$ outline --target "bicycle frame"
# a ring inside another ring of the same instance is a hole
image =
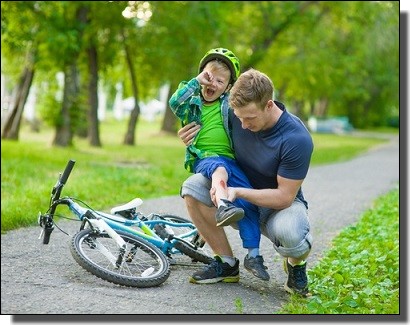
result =
[[[135,209],[142,204],[142,200],[137,198],[124,205],[112,208],[110,213],[94,210],[86,204],[81,205],[75,201],[81,201],[68,196],[60,198],[62,190],[75,164],[75,160],[70,160],[54,186],[52,190],[48,212],[44,215],[40,213],[38,220],[39,225],[43,228],[40,238],[44,234],[43,243],[47,244],[54,227],[54,222],[53,218],[58,205],[64,204],[68,206],[70,210],[82,223],[80,231],[88,224],[92,229],[97,229],[101,232],[105,231],[109,236],[115,240],[120,248],[125,244],[122,239],[115,231],[122,231],[141,238],[159,248],[166,256],[170,257],[174,254],[183,254],[179,248],[183,245],[191,250],[197,250],[196,244],[185,239],[199,235],[195,226],[190,222],[184,222],[172,220],[165,220],[168,218],[161,218],[161,215],[152,213],[146,217]],[[154,227],[159,224],[163,227],[168,226],[174,228],[185,227],[187,231],[176,236],[172,233],[166,232],[166,235],[162,234],[157,234]],[[126,213],[127,217],[125,217],[120,213]]]
[[[161,285],[168,278],[170,271],[170,264],[174,254],[186,255],[194,262],[210,263],[214,259],[202,249],[205,243],[193,223],[186,219],[170,214],[160,214],[152,213],[147,216],[137,211],[137,207],[142,204],[142,200],[137,198],[124,205],[115,207],[108,213],[95,210],[85,203],[78,199],[66,196],[60,198],[61,193],[74,165],[75,160],[69,160],[63,172],[52,189],[49,206],[46,214],[38,213],[38,224],[43,228],[39,238],[43,240],[43,244],[48,244],[54,226],[65,232],[56,225],[54,220],[56,210],[59,205],[66,205],[69,209],[81,222],[80,230],[72,237],[70,244],[70,251],[76,262],[87,271],[104,280],[121,285],[135,287],[149,287]],[[182,228],[181,232],[176,228]]]
[[[192,223],[180,223],[170,222],[166,220],[159,219],[147,220],[143,221],[138,212],[133,214],[134,219],[130,220],[119,215],[115,215],[83,207],[79,204],[69,197],[64,197],[56,201],[56,205],[64,204],[68,206],[71,212],[79,218],[83,222],[80,230],[84,229],[87,222],[93,227],[108,232],[106,229],[121,230],[143,238],[161,249],[166,255],[177,254],[181,254],[181,252],[174,248],[175,242],[183,240],[197,234],[197,230],[192,225]],[[159,223],[175,227],[189,227],[193,229],[177,237],[171,236],[165,240],[159,237],[153,229],[154,226]],[[101,220],[105,223],[97,223],[91,220]],[[155,214],[151,214],[146,218],[155,217]],[[117,241],[121,247],[122,246],[122,242],[118,240]],[[184,241],[186,244],[191,245],[188,241]],[[111,237],[116,236],[109,233]]]

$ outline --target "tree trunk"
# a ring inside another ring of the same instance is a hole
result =
[[[176,134],[178,127],[178,120],[169,107],[168,102],[173,93],[176,88],[175,83],[171,82],[167,99],[165,112],[161,128],[161,131],[169,133]]]
[[[56,127],[56,133],[53,141],[53,145],[62,147],[71,146],[73,141],[74,129],[72,118],[73,114],[73,110],[77,108],[78,96],[80,87],[79,87],[77,63],[76,63],[79,53],[75,52],[65,63],[64,72],[64,80],[63,101],[61,109],[61,122]],[[87,21],[87,13],[88,11],[86,7],[81,7],[77,9],[76,18],[80,25],[85,25]],[[82,30],[79,30],[79,39],[81,38]]]
[[[303,113],[303,102],[298,100],[297,101],[293,101],[292,106],[293,113],[297,116],[303,120],[307,120],[306,119]]]
[[[7,139],[18,140],[19,136],[19,132],[24,108],[30,89],[33,79],[34,75],[34,71],[31,62],[25,67],[19,82],[13,106],[11,110],[7,115],[5,121],[3,125],[2,135],[2,139]]]
[[[61,122],[56,128],[56,132],[55,137],[53,141],[53,145],[56,146],[66,147],[72,145],[73,135],[73,129],[71,117],[71,113],[72,109],[76,107],[76,103],[78,95],[79,86],[78,85],[78,78],[77,67],[75,62],[67,67],[64,73],[64,84],[63,99],[61,111]]]
[[[136,76],[132,60],[132,56],[128,47],[125,41],[125,36],[123,33],[123,37],[125,49],[127,64],[129,69],[131,81],[133,95],[135,104],[134,108],[131,112],[129,119],[128,126],[124,139],[123,144],[128,145],[135,145],[135,138],[136,126],[139,118],[140,112],[140,108],[138,102],[138,88],[137,83]]]
[[[83,139],[88,139],[88,107],[86,104],[83,104],[80,98],[84,98],[83,97],[84,90],[83,83],[85,84],[87,78],[81,78],[82,82],[78,84],[78,96],[79,94],[78,102],[79,104],[76,109],[82,111],[76,114],[75,127],[73,128],[74,132],[74,136],[77,136]],[[77,10],[76,14],[76,18],[79,23],[78,25],[79,27],[78,37],[80,41],[85,30],[89,24],[88,14],[89,10],[89,7],[83,4]],[[79,52],[76,57],[76,60],[78,60]],[[79,117],[80,120],[76,119]],[[86,98],[88,101],[88,96]],[[87,92],[87,90],[84,91]]]
[[[94,45],[88,48],[89,70],[89,77],[88,94],[89,99],[88,132],[89,140],[91,146],[100,147],[101,145],[99,134],[98,108],[98,70],[97,51]]]
[[[139,111],[140,111],[138,103],[135,100],[135,106],[133,110],[131,111],[129,119],[128,124],[127,130],[124,139],[123,144],[128,145],[135,145],[135,134],[136,126],[139,116]]]

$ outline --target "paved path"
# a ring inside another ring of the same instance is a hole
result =
[[[215,315],[244,313],[259,315],[258,320],[264,320],[265,314],[276,313],[289,297],[283,290],[283,284],[286,279],[282,267],[280,257],[272,250],[269,242],[263,237],[261,252],[265,258],[272,278],[268,283],[257,279],[241,267],[241,281],[236,284],[195,285],[188,283],[188,277],[199,266],[173,266],[169,279],[161,287],[141,289],[120,287],[97,278],[83,270],[71,257],[68,247],[69,237],[56,230],[53,234],[49,245],[42,245],[38,239],[40,227],[32,227],[9,232],[1,237],[1,314],[39,314],[43,315],[56,314],[105,314],[100,320],[121,320],[117,314],[127,314],[127,321],[141,321],[145,318],[136,314],[148,315],[148,319],[154,315],[167,314],[166,320],[181,321],[188,315]],[[341,229],[357,221],[362,213],[371,206],[375,198],[398,186],[399,174],[399,140],[397,136],[387,144],[381,145],[350,161],[311,168],[303,187],[305,195],[310,205],[309,213],[315,242],[308,264],[308,269],[315,265]],[[144,201],[143,212],[157,211],[174,213],[187,217],[182,199],[176,196]],[[236,253],[242,262],[246,252],[241,247],[238,235],[232,228],[227,227],[227,232]],[[71,222],[61,224],[63,229],[73,234],[78,226]],[[243,320],[247,317],[242,315],[238,320]]]

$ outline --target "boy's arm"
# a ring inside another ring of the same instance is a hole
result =
[[[200,89],[200,85],[197,79],[193,78],[188,82],[184,81],[179,84],[178,88],[175,92],[171,97],[169,101],[169,105],[172,111],[180,120],[184,121],[187,112],[192,104],[200,106],[200,95],[199,97]]]

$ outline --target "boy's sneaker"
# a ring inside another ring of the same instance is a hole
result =
[[[285,271],[288,275],[288,279],[284,286],[285,290],[290,293],[295,293],[300,295],[304,297],[307,297],[311,295],[308,289],[308,281],[306,271],[306,262],[302,265],[298,265],[294,266],[290,265],[286,257],[284,260],[284,267]]]
[[[217,210],[215,218],[216,216],[217,227],[226,226],[234,222],[238,221],[244,217],[244,210],[241,208],[236,207],[233,203],[228,200],[224,199],[221,200],[227,205],[221,205]]]
[[[234,283],[239,281],[239,260],[236,260],[235,266],[231,267],[228,263],[222,261],[221,256],[215,256],[213,261],[209,265],[205,266],[202,270],[196,272],[190,277],[189,282],[199,284],[207,284],[221,282]]]
[[[246,254],[244,261],[244,267],[254,275],[259,278],[263,280],[267,281],[271,278],[270,277],[269,273],[266,271],[267,267],[263,265],[264,261],[263,257],[259,255],[255,257],[250,257],[249,259],[247,255]]]

